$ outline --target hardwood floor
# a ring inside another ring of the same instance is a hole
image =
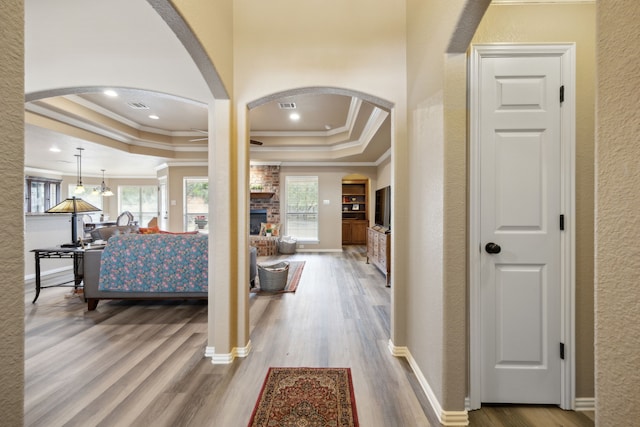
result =
[[[536,426],[545,427],[575,427],[594,426],[594,412],[584,412],[564,411],[555,406],[535,405],[516,406],[514,405],[483,405],[481,410],[469,412],[469,416],[470,426],[479,427],[532,427]]]
[[[360,426],[438,426],[429,405],[406,360],[392,357],[388,350],[390,289],[385,287],[385,277],[373,266],[365,263],[365,247],[349,246],[344,253],[298,254],[268,258],[259,258],[259,262],[286,258],[307,261],[296,294],[250,295],[250,308],[252,350],[248,357],[227,365],[214,365],[203,355],[206,344],[207,303],[199,301],[136,302],[102,301],[95,312],[88,312],[84,303],[67,288],[44,288],[36,305],[31,304],[34,293],[30,285],[25,291],[25,426],[221,426],[225,427],[246,426],[268,368],[272,366],[321,366],[351,367]],[[470,413],[473,425],[517,426],[584,425],[563,421],[566,414],[583,415],[557,409],[550,415],[518,415],[518,424],[490,424],[503,416],[489,407]]]

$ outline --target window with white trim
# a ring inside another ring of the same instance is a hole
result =
[[[133,213],[134,219],[140,226],[145,227],[151,219],[158,216],[158,187],[154,185],[141,185],[137,186],[131,185],[118,186],[118,210],[119,214],[125,211]]]
[[[286,235],[288,235],[302,241],[318,241],[318,176],[285,176],[285,201]]]
[[[208,222],[209,217],[208,212],[208,178],[189,177],[191,178],[184,178],[184,226],[184,231],[205,230],[209,231]]]

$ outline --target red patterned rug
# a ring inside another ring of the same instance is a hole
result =
[[[267,375],[248,426],[253,427],[294,427],[298,426],[319,427],[329,426],[342,427],[359,427],[350,369],[346,368],[269,368]]]

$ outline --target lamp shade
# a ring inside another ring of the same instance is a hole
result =
[[[71,243],[62,245],[64,247],[75,247],[79,246],[77,235],[77,213],[96,212],[102,210],[79,198],[71,197],[73,198],[68,198],[45,212],[48,213],[72,213],[71,222],[71,231],[72,239]]]
[[[71,197],[66,199],[60,203],[46,211],[48,213],[78,213],[93,212],[102,211],[100,209],[83,200],[80,198]]]

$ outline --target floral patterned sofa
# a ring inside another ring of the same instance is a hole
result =
[[[84,296],[88,304],[88,310],[95,310],[100,299],[208,299],[208,243],[207,236],[202,234],[122,234],[111,237],[103,250],[87,250],[84,254]]]
[[[104,249],[92,249],[84,251],[84,296],[90,311],[95,310],[100,299],[208,299],[208,239],[206,234],[179,233],[143,234],[130,233],[111,236]],[[255,247],[250,247],[249,257],[250,263],[249,280],[252,287],[257,273],[257,251]]]

